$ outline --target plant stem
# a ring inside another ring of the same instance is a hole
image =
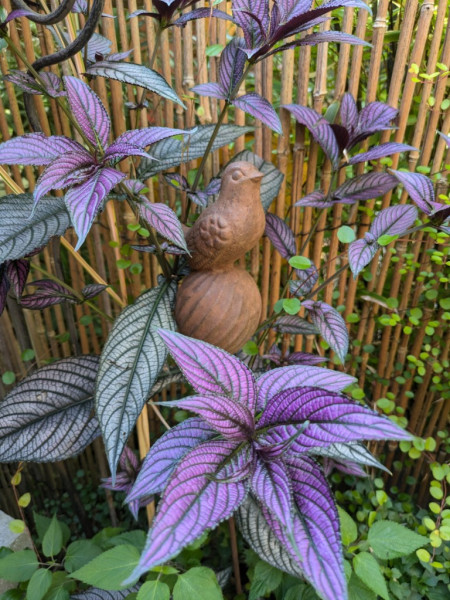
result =
[[[326,280],[318,287],[305,296],[305,299],[309,299],[317,294],[349,267],[349,263],[347,263],[340,268],[331,276]]]
[[[14,495],[20,515],[23,522],[29,535],[33,549],[39,562],[42,562],[42,559],[32,538],[31,533],[27,524],[24,512],[19,502],[19,498],[17,493],[16,484],[11,483],[13,490]],[[23,467],[23,463],[20,462],[17,469],[15,474],[20,473]]]
[[[233,570],[235,579],[236,594],[238,595],[242,594],[242,586],[240,574],[239,562],[239,558],[236,532],[235,521],[234,517],[230,517],[228,521],[230,537],[230,542],[232,557]]]

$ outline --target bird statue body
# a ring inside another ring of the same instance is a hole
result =
[[[249,274],[235,263],[257,244],[265,229],[265,217],[260,197],[260,186],[263,175],[249,162],[233,162],[224,170],[219,197],[215,203],[203,211],[193,226],[186,233],[186,242],[191,255],[188,260],[191,272],[183,281],[178,292],[175,311],[175,317],[181,333],[213,344],[233,353],[239,350],[257,328],[261,314],[261,297],[256,283]]]

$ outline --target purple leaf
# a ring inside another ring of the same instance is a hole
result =
[[[350,243],[348,250],[348,258],[350,267],[354,277],[356,279],[357,275],[363,270],[366,265],[368,265],[380,247],[375,239],[370,238],[369,240],[363,238]]]
[[[6,304],[7,296],[10,286],[9,280],[6,276],[6,267],[7,263],[2,263],[0,266],[0,315],[2,314],[5,308]]]
[[[333,392],[308,386],[309,387],[292,387],[281,391],[268,399],[265,409],[257,425],[257,430],[269,428],[260,438],[264,443],[276,444],[294,435],[308,420],[308,425],[301,435],[295,439],[289,451],[295,453],[307,452],[312,448],[320,446],[325,447],[335,443],[346,443],[368,439],[373,440],[392,439],[401,440],[411,439],[410,435],[388,418],[340,394]]]
[[[0,164],[17,164],[39,166],[48,164],[60,157],[62,154],[73,151],[85,150],[80,144],[63,136],[53,136],[47,137],[41,133],[31,133],[8,140],[0,145]]]
[[[296,254],[296,247],[294,235],[292,231],[285,222],[279,217],[270,213],[266,213],[266,225],[264,234],[268,236],[274,246],[283,257],[288,259]]]
[[[232,6],[234,22],[242,28],[246,44],[248,48],[256,48],[264,41],[265,37],[262,31],[269,32],[269,4],[268,0],[235,0]]]
[[[220,86],[227,98],[229,97],[241,79],[243,74],[246,61],[246,54],[242,51],[243,41],[241,38],[234,38],[224,49],[221,54],[219,64],[219,78]]]
[[[129,179],[125,179],[122,183],[131,193],[137,196],[146,188],[145,184],[138,180]]]
[[[125,157],[130,156],[141,156],[147,158],[151,158],[151,156],[141,148],[132,144],[122,143],[119,144],[116,142],[107,148],[107,149],[103,157],[103,162],[112,160],[114,161],[121,160]]]
[[[296,280],[290,280],[289,285],[291,294],[299,297],[304,296],[310,292],[318,281],[319,275],[316,267],[313,265],[308,268],[303,270],[297,269],[295,271],[297,278]]]
[[[285,22],[301,14],[306,12],[310,9],[311,5],[311,0],[278,0],[278,8],[280,15],[280,22]]]
[[[97,168],[94,164],[92,156],[82,148],[74,152],[69,152],[64,154],[52,162],[44,171],[39,178],[33,194],[35,205],[47,193],[51,190],[64,188],[76,184],[82,183],[88,179]]]
[[[108,286],[108,285],[93,283],[95,284],[89,284],[82,289],[81,292],[85,300],[88,300],[93,298],[105,290]]]
[[[202,418],[195,417],[187,419],[180,424],[168,431],[154,443],[144,460],[134,485],[127,498],[127,502],[138,499],[147,495],[159,493],[164,489],[173,471],[180,460],[191,450],[202,442],[210,439],[217,435]]]
[[[351,134],[356,126],[358,117],[358,112],[356,104],[354,99],[352,95],[348,93],[345,93],[342,99],[340,109],[340,115],[341,123],[347,130]]]
[[[307,309],[312,320],[322,336],[332,349],[338,356],[342,363],[344,363],[348,348],[349,339],[346,324],[340,313],[326,303],[318,301],[307,300],[302,302],[302,306]]]
[[[158,141],[177,135],[184,135],[188,133],[184,130],[162,127],[150,127],[148,128],[130,130],[120,135],[110,147],[110,148],[124,143],[144,148]]]
[[[172,23],[172,25],[177,26],[184,26],[187,22],[198,19],[203,18],[209,18],[211,17],[220,18],[224,20],[232,21],[232,17],[222,10],[206,7],[204,8],[199,8],[195,9],[188,13],[184,14]]]
[[[235,106],[246,112],[252,116],[260,120],[264,124],[279,134],[283,133],[282,127],[278,115],[268,100],[253,92],[237,98],[231,103]]]
[[[87,45],[87,54],[88,62],[92,63],[96,63],[96,56],[105,56],[110,54],[112,44],[111,41],[98,33],[94,33],[90,39]]]
[[[204,208],[208,206],[208,195],[201,191],[196,191],[198,192],[188,192],[187,195],[188,199],[189,199],[196,204]]]
[[[294,352],[289,354],[286,359],[289,364],[315,365],[329,360],[325,357],[321,356],[299,351],[300,352]]]
[[[317,329],[314,325],[297,315],[285,315],[277,318],[271,327],[277,331],[295,335],[313,335],[317,334]]]
[[[393,128],[390,122],[398,116],[398,110],[382,102],[371,102],[360,111],[357,123],[348,147],[350,148],[357,144],[376,132]]]
[[[221,464],[235,448],[236,444],[228,441],[202,442],[192,450],[179,462],[172,475],[162,497],[139,564],[129,579],[133,581],[152,567],[163,563],[179,553],[181,549],[199,537],[206,530],[214,527],[233,513],[244,500],[247,494],[247,488],[244,482],[219,483],[211,479]]]
[[[172,209],[163,203],[152,203],[145,198],[145,203],[139,204],[139,210],[143,219],[161,235],[181,248],[188,253],[185,239],[180,221]]]
[[[125,174],[108,167],[100,169],[87,181],[79,185],[73,187],[65,194],[65,202],[70,214],[72,223],[78,236],[78,240],[75,250],[78,250],[83,243],[100,208],[103,201],[112,189],[116,185],[125,178]]]
[[[204,396],[191,396],[178,400],[162,402],[163,406],[176,407],[196,413],[206,421],[208,425],[218,432],[228,440],[243,441],[251,438],[254,430],[254,423],[253,414],[240,402],[226,396],[212,395]]]
[[[308,454],[313,455],[317,455],[333,459],[341,463],[346,463],[350,462],[377,468],[389,472],[367,449],[363,444],[356,442],[352,442],[348,443],[340,443],[332,444],[326,447],[320,446],[308,449]]]
[[[211,195],[215,195],[219,194],[221,187],[221,178],[217,177],[211,179],[204,191],[208,196]]]
[[[342,472],[359,477],[368,477],[368,475],[364,469],[358,465],[351,462],[347,462],[344,464],[329,458],[324,457],[323,462],[323,468],[325,476],[329,476],[334,469],[339,470]]]
[[[200,84],[195,86],[191,88],[191,92],[192,91],[202,96],[206,96],[215,98],[220,99],[226,99],[226,95],[218,83],[206,83],[204,84]]]
[[[21,89],[29,93],[34,95],[38,95],[43,93],[42,89],[38,82],[31,76],[27,73],[19,70],[11,69],[9,73],[3,76],[3,79],[18,86]]]
[[[326,31],[314,33],[306,35],[301,39],[294,42],[291,46],[309,46],[316,45],[320,43],[327,43],[331,42],[342,43],[348,43],[354,45],[372,46],[369,43],[356,36],[343,32],[333,31]]]
[[[449,135],[445,135],[444,133],[437,131],[437,132],[440,136],[445,142],[446,143],[448,148],[450,148],[450,137]]]
[[[297,121],[307,127],[315,141],[319,144],[332,163],[334,169],[338,168],[339,162],[339,149],[337,141],[333,131],[328,122],[314,110],[300,105],[292,104],[282,106],[293,114]]]
[[[350,138],[349,133],[347,129],[341,125],[333,123],[329,124],[335,135],[339,148],[341,153],[347,146]]]
[[[373,199],[386,193],[395,187],[397,184],[396,178],[388,173],[380,172],[371,172],[346,180],[342,185],[337,188],[333,194],[333,200],[346,201],[368,200]]]
[[[78,303],[78,298],[71,293],[66,287],[50,279],[44,279],[42,280],[38,280],[28,284],[36,287],[37,289],[35,293],[31,295],[23,296],[20,299],[20,304],[24,307],[30,309],[41,309],[64,302],[68,302],[74,304]]]
[[[301,564],[306,577],[318,592],[328,600],[346,600],[347,596],[346,582],[343,565],[342,547],[339,526],[339,518],[333,497],[328,484],[319,466],[312,459],[306,458],[300,459],[287,458],[287,468],[292,483],[296,508],[294,520],[293,537],[302,558]]]
[[[429,215],[438,210],[445,206],[435,201],[435,195],[432,181],[427,177],[419,173],[414,173],[391,170],[395,179],[402,183],[409,196],[418,207],[424,212]]]
[[[261,410],[265,408],[267,403],[283,390],[287,387],[291,388],[300,386],[307,382],[310,387],[315,387],[334,392],[338,392],[344,389],[357,380],[355,378],[344,373],[320,367],[312,366],[295,365],[281,368],[277,368],[263,374],[257,379],[258,399],[257,411]]]
[[[281,460],[265,461],[260,456],[256,460],[255,468],[250,483],[252,492],[260,501],[280,522],[291,533],[293,524],[292,517],[293,499],[291,485],[286,468]]]
[[[394,154],[408,151],[417,150],[417,148],[402,143],[388,142],[383,144],[373,147],[367,151],[353,156],[348,160],[348,164],[356,164],[368,161],[376,160]]]
[[[177,333],[159,329],[159,333],[168,347],[170,352],[187,380],[198,394],[216,394],[222,396],[227,396],[247,407],[251,414],[254,414],[256,402],[256,394],[255,381],[251,370],[235,357],[225,351],[204,342],[187,337]]]
[[[69,76],[63,78],[71,110],[81,128],[89,141],[96,147],[100,144],[103,148],[107,146],[110,129],[110,121],[107,113],[102,103],[96,94],[92,91],[88,85],[75,77]]]
[[[5,274],[9,282],[12,287],[17,298],[21,297],[30,269],[30,261],[25,259],[7,261],[5,265]]]
[[[381,210],[380,212],[374,219],[370,227],[369,232],[376,240],[383,235],[398,235],[404,233],[407,229],[413,225],[418,215],[416,207],[412,205],[397,205]]]
[[[319,190],[316,190],[305,196],[296,202],[295,202],[294,206],[312,207],[321,208],[327,208],[333,205],[333,203],[329,201],[324,193]]]

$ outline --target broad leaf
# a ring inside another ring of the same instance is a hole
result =
[[[283,173],[271,163],[265,160],[248,150],[244,150],[233,157],[228,164],[237,161],[244,161],[249,162],[255,166],[264,176],[261,181],[260,194],[263,207],[266,212],[267,210],[274,199],[278,194],[284,177]]]
[[[242,28],[247,48],[255,48],[264,42],[266,33],[269,29],[269,4],[268,0],[235,0],[232,7],[233,13],[233,18],[236,24]]]
[[[143,219],[161,235],[177,246],[188,252],[185,239],[180,221],[174,211],[169,207],[162,203],[152,203],[146,200],[139,207],[139,211]]]
[[[379,596],[385,600],[390,600],[386,583],[386,581],[382,572],[380,565],[374,556],[368,552],[360,552],[353,557],[353,566],[355,574],[373,591]]]
[[[92,560],[102,552],[101,548],[91,540],[81,539],[71,543],[67,548],[64,560],[64,567],[67,572],[70,573],[80,568]]]
[[[42,309],[46,307],[64,302],[77,303],[79,299],[71,293],[67,288],[60,284],[49,279],[48,279],[34,281],[28,285],[32,285],[38,288],[33,294],[20,297],[20,303],[23,307],[31,309]]]
[[[146,291],[132,304],[125,308],[114,323],[101,355],[95,397],[96,412],[100,423],[114,483],[116,471],[116,467],[126,442],[144,405],[166,359],[167,351],[163,342],[155,330],[156,326],[175,329],[175,324],[172,313],[177,285],[164,283],[162,286]]]
[[[59,461],[79,453],[99,435],[97,419],[92,418],[94,384],[98,366],[98,356],[80,356],[61,360],[40,369],[19,383],[6,397],[0,405],[0,461],[6,462],[29,461],[38,462]]]
[[[14,552],[0,559],[0,578],[12,582],[20,582],[29,580],[33,574],[38,569],[39,565],[34,550],[27,549]]]
[[[136,600],[170,600],[171,594],[169,586],[165,583],[158,579],[144,582],[139,591],[138,596]]]
[[[196,539],[206,530],[214,527],[233,513],[245,499],[248,490],[244,482],[220,483],[211,478],[224,460],[236,448],[236,443],[224,441],[202,443],[187,454],[179,463],[173,473],[160,502],[157,515],[150,530],[146,545],[139,564],[130,577],[132,581],[152,567],[165,562],[177,554],[184,547]]]
[[[413,226],[418,215],[416,207],[412,205],[397,205],[381,210],[380,212],[374,219],[370,227],[369,232],[374,239],[376,240],[384,235],[398,235],[404,233],[409,227]]]
[[[109,150],[114,149],[115,146],[120,146],[123,144],[128,144],[144,148],[157,142],[176,135],[189,135],[189,131],[165,127],[150,127],[148,128],[136,129],[127,131],[120,135],[109,148]]]
[[[86,83],[75,77],[69,76],[63,78],[71,110],[77,122],[90,142],[96,147],[100,144],[103,147],[107,146],[110,129],[110,121],[107,112],[99,98]]]
[[[295,365],[282,368],[274,369],[262,375],[257,379],[258,397],[258,410],[263,410],[268,401],[287,387],[291,388],[304,385],[306,381],[310,387],[316,387],[335,392],[341,391],[357,380],[355,378],[344,373],[316,366]]]
[[[128,586],[122,584],[123,580],[128,577],[136,566],[139,560],[139,552],[133,545],[121,544],[113,548],[104,552],[79,569],[73,572],[69,577],[73,578],[88,584],[99,587],[105,590],[124,590]],[[136,582],[137,577],[133,577],[133,583]]]
[[[64,200],[67,207],[70,213],[72,223],[78,236],[78,240],[75,249],[78,250],[82,245],[103,202],[111,190],[121,181],[126,175],[110,167],[101,168],[85,182],[74,186],[66,193]]]
[[[290,292],[294,295],[299,297],[304,296],[310,292],[318,281],[319,275],[316,267],[313,264],[311,267],[302,270],[298,269],[295,270],[296,275],[296,279],[289,282]]]
[[[350,148],[362,141],[371,135],[377,132],[394,128],[391,122],[398,116],[398,110],[382,102],[372,102],[363,107],[358,116],[358,121],[351,137],[350,143],[348,147]]]
[[[63,136],[52,136],[48,137],[41,133],[37,132],[28,134],[8,140],[0,145],[0,164],[16,164],[40,166],[48,164],[60,157],[63,153],[74,151],[78,151],[83,148],[76,142]]]
[[[332,202],[328,200],[325,194],[319,190],[316,190],[303,197],[294,204],[294,206],[312,207],[319,208],[327,208],[334,205]]]
[[[296,247],[294,235],[292,231],[285,222],[279,217],[270,213],[266,213],[266,225],[264,234],[268,236],[274,246],[284,258],[289,258],[296,254]]]
[[[282,333],[306,335],[314,335],[318,333],[317,328],[311,323],[296,315],[285,315],[277,318],[271,327],[277,331]]]
[[[381,172],[373,172],[365,174],[347,180],[333,192],[333,199],[349,201],[366,200],[373,199],[385,194],[397,185],[397,181],[395,177],[387,173]]]
[[[282,134],[283,132],[280,120],[277,113],[268,100],[262,97],[258,94],[253,92],[237,98],[231,103],[237,107],[251,115],[276,132]]]
[[[128,62],[100,61],[91,66],[87,69],[87,73],[91,75],[99,76],[142,87],[178,104],[186,108],[175,92],[161,75],[155,71],[143,65]]]
[[[138,583],[138,585],[118,591],[107,591],[99,588],[93,587],[89,588],[85,591],[80,593],[71,595],[71,600],[122,600],[126,599],[129,595],[137,592],[140,588]]]
[[[349,342],[347,328],[344,320],[340,314],[333,308],[324,302],[308,300],[302,302],[302,306],[307,309],[310,316],[314,324],[317,328],[322,336],[332,349],[338,356],[341,362],[344,363],[347,354]]]
[[[358,117],[358,112],[356,104],[354,99],[352,95],[348,93],[345,93],[342,98],[340,109],[340,117],[342,125],[351,133],[356,126]]]
[[[327,120],[314,110],[300,105],[291,104],[282,106],[287,110],[292,113],[298,123],[305,125],[314,139],[321,147],[330,160],[335,170],[339,163],[339,149],[335,135]]]
[[[225,396],[244,405],[253,414],[255,409],[256,393],[253,375],[249,368],[237,358],[223,350],[199,340],[192,339],[178,333],[160,330],[159,332],[186,379],[198,394],[215,395]]]
[[[105,290],[108,286],[103,284],[99,284],[93,283],[95,284],[89,284],[82,289],[81,292],[83,296],[86,300],[92,299],[93,298]]]
[[[336,443],[326,446],[317,446],[309,449],[307,454],[321,456],[333,459],[341,463],[352,462],[364,465],[381,469],[387,472],[389,472],[367,449],[364,445],[356,442],[352,442],[348,443]]]
[[[410,554],[420,547],[428,544],[430,540],[426,537],[418,534],[397,523],[383,520],[381,521],[376,521],[369,530],[368,541],[376,556],[383,560],[390,560]]]
[[[218,99],[226,99],[226,95],[219,84],[214,82],[210,83],[200,84],[195,86],[190,90],[202,96],[212,97]]]
[[[206,598],[209,600],[223,600],[223,595],[218,583],[217,577],[213,570],[206,567],[201,566],[191,568],[184,573],[179,575],[173,588],[173,600],[198,600],[201,598]]]
[[[417,150],[417,148],[402,143],[388,142],[374,147],[365,152],[353,156],[348,160],[348,164],[356,164],[368,161],[376,160],[390,155],[408,151]]]
[[[258,499],[280,522],[291,534],[293,523],[292,515],[293,501],[291,484],[287,470],[282,460],[264,461],[262,455],[257,457],[254,471],[252,475],[250,484],[252,492]]]
[[[45,595],[49,589],[52,583],[52,574],[49,569],[41,568],[34,572],[28,584],[26,596],[27,600],[41,600]]]
[[[435,194],[432,181],[427,177],[419,173],[412,173],[392,170],[393,175],[404,187],[410,197],[413,201],[425,214],[429,215],[443,207],[444,205],[435,201]]]
[[[217,435],[203,419],[197,417],[187,419],[161,436],[152,446],[144,460],[134,485],[127,497],[127,502],[138,499],[144,496],[161,492],[165,487],[171,475],[177,464],[187,453],[201,442],[208,440]]]
[[[354,278],[363,270],[366,265],[368,265],[380,247],[376,241],[372,236],[368,237],[366,232],[365,238],[354,241],[349,245],[348,252],[348,258],[350,267],[353,274]]]
[[[201,18],[208,18],[212,17],[219,18],[230,21],[232,20],[231,16],[225,12],[221,10],[208,7],[198,8],[184,14],[172,23],[174,26],[183,27],[187,22]]]
[[[221,54],[219,64],[219,80],[221,89],[225,96],[225,97],[229,97],[240,80],[243,74],[246,61],[246,54],[242,51],[243,41],[241,38],[234,38],[225,48]]]
[[[19,259],[12,261],[7,261],[6,266],[6,276],[17,298],[21,297],[30,269],[30,261],[26,259]]]
[[[206,421],[208,425],[227,439],[241,441],[251,438],[254,428],[254,421],[253,414],[244,406],[243,402],[226,396],[212,395],[201,396],[190,396],[177,400],[170,401],[161,403],[165,406],[176,407],[196,413]]]
[[[186,133],[183,140],[172,138],[165,139],[157,143],[152,147],[151,152],[152,156],[155,160],[149,160],[143,159],[138,169],[138,178],[144,180],[162,171],[166,171],[171,168],[203,156],[212,135],[215,125],[199,125],[194,131]],[[253,129],[230,124],[223,124],[220,128],[219,133],[214,142],[211,151],[214,151],[221,147],[229,144],[239,137],[251,131]]]

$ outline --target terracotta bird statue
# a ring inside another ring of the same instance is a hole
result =
[[[186,335],[206,341],[234,353],[251,337],[258,325],[261,314],[261,297],[257,286],[252,277],[235,263],[257,244],[265,229],[265,217],[260,197],[260,186],[263,175],[249,162],[234,162],[229,165],[223,173],[220,193],[217,201],[202,213],[192,228],[186,231],[186,240],[191,256],[188,260],[191,272],[183,281],[177,296],[175,316],[180,331]]]

